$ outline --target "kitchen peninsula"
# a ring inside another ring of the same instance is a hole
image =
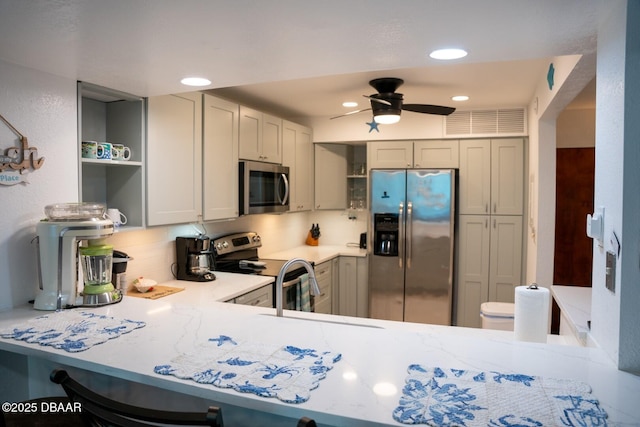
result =
[[[185,290],[156,300],[125,297],[121,303],[87,310],[116,318],[146,322],[145,326],[106,342],[76,353],[11,339],[0,339],[0,350],[3,360],[28,359],[30,393],[46,388],[57,390],[48,383],[47,369],[63,365],[73,374],[77,369],[135,384],[142,384],[220,405],[230,426],[244,417],[241,412],[268,413],[269,425],[295,425],[295,419],[306,416],[325,426],[398,426],[391,414],[398,405],[409,366],[414,363],[433,367],[516,373],[553,378],[563,378],[587,382],[608,416],[609,425],[630,426],[640,423],[640,407],[636,404],[640,391],[640,377],[617,370],[613,362],[598,348],[514,342],[510,332],[415,324],[309,313],[286,311],[283,318],[276,317],[273,309],[242,306],[220,302],[269,283],[272,278],[216,272],[217,280],[209,283],[171,282]],[[267,398],[155,373],[154,367],[168,363],[177,356],[193,352],[200,343],[221,335],[266,345],[288,345],[340,353],[341,357],[305,402],[298,404],[285,403],[275,398]],[[26,306],[0,312],[0,330],[50,312],[40,312]]]

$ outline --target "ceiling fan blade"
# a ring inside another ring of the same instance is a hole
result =
[[[423,104],[403,104],[402,107],[403,110],[415,112],[428,114],[443,115],[449,115],[455,111],[455,108],[451,107]]]
[[[331,117],[330,120],[332,120],[338,118],[355,114],[361,112],[371,110],[371,108],[365,108],[367,109],[363,109],[351,111],[338,116]]]
[[[391,102],[386,100],[377,98],[372,96],[362,95],[364,97],[372,101],[380,103],[386,105],[392,105]]]

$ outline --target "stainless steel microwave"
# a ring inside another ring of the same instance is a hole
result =
[[[281,165],[250,161],[241,161],[239,164],[239,210],[240,215],[267,213],[280,213],[289,211],[289,168]]]

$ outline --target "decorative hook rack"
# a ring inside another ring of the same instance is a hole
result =
[[[13,185],[21,182],[26,183],[21,176],[26,170],[32,169],[37,170],[43,165],[45,157],[38,157],[38,151],[36,147],[29,147],[27,137],[21,134],[10,122],[0,115],[0,120],[13,132],[17,135],[21,143],[20,147],[12,147],[5,150],[4,155],[0,155],[0,184],[5,185]],[[19,172],[19,175],[11,172]],[[10,169],[6,173],[5,169]]]

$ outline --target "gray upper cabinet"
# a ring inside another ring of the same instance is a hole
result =
[[[78,130],[79,184],[79,200],[83,202],[96,202],[106,204],[107,208],[118,208],[127,218],[127,222],[120,230],[145,227],[145,125],[146,115],[144,98],[87,83],[78,82],[78,107],[79,111]],[[82,153],[82,141],[108,142],[114,144],[120,144],[129,147],[131,154],[128,160],[99,159],[84,157]]]
[[[283,120],[282,132],[283,136],[283,151],[282,164],[289,167],[291,188],[290,193],[290,211],[294,212],[299,211],[307,211],[313,209],[314,179],[314,161],[313,152],[312,133],[311,129],[298,124]]]
[[[347,146],[340,144],[315,144],[315,209],[346,209],[347,205]]]
[[[175,95],[157,96],[148,99],[148,127],[147,150],[148,163],[147,172],[147,208],[149,225],[158,225],[194,222],[199,220],[202,210],[202,93],[197,92]]]
[[[460,214],[475,214],[522,215],[523,209],[524,161],[524,142],[522,138],[509,138],[505,139],[460,140]]]
[[[240,106],[239,129],[239,159],[250,160],[281,164],[282,162],[282,119],[276,117],[245,106]]]
[[[233,218],[238,216],[238,138],[239,108],[238,104],[197,92],[153,97],[148,99],[148,152],[149,164],[147,177],[148,199],[148,225],[172,224]]]
[[[411,141],[399,140],[395,141],[391,141],[372,141],[367,144],[369,168],[389,169],[416,168],[433,168],[440,169],[459,168],[459,140],[423,140]]]
[[[238,134],[239,108],[238,104],[204,94],[203,127],[203,218],[206,221],[234,218],[238,216]],[[221,186],[221,176],[224,182]]]

